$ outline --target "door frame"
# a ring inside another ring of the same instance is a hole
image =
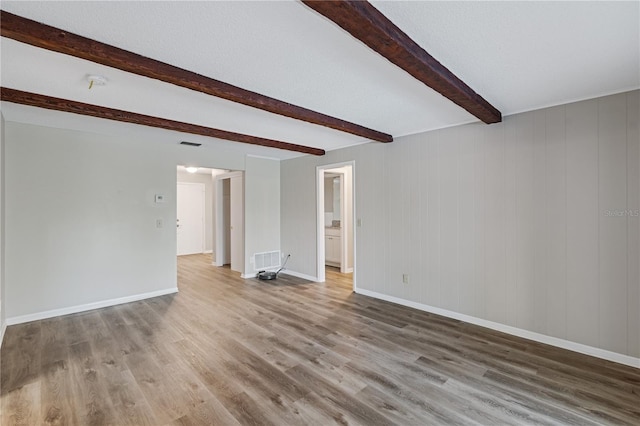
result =
[[[215,259],[211,262],[215,266],[224,266],[224,253],[225,253],[223,221],[222,218],[224,214],[223,207],[223,180],[238,177],[243,177],[243,171],[234,171],[216,175],[214,184],[215,190],[215,210],[214,214],[215,220]],[[243,247],[243,253],[244,251],[244,241],[242,241]]]
[[[325,269],[325,243],[324,239],[325,235],[324,214],[324,174],[326,170],[351,166],[351,201],[352,213],[351,217],[352,231],[353,261],[353,291],[357,290],[357,272],[356,263],[357,243],[356,232],[357,228],[356,223],[356,169],[355,160],[316,166],[316,223],[317,231],[316,235],[317,243],[317,261],[316,265],[317,277],[318,282],[325,282],[326,278]],[[341,232],[342,254],[343,265],[346,258],[347,239],[345,238],[344,225]],[[341,204],[341,218],[346,217],[346,204],[343,197]],[[344,196],[344,175],[341,180],[341,196]]]

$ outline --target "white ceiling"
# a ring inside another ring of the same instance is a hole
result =
[[[2,0],[2,9],[248,89],[387,133],[395,137],[476,121],[471,115],[417,81],[316,12],[295,1],[265,2],[106,2],[84,1],[69,2],[43,1],[15,2]],[[372,2],[376,7],[424,48],[501,111],[503,115],[640,88],[640,11],[638,2]],[[153,80],[1,38],[1,86],[70,99],[331,150],[369,141],[352,135],[290,119]],[[87,118],[2,103],[5,120],[54,124],[58,127],[82,128]],[[300,154],[236,143],[248,153],[289,159]],[[86,74],[102,74],[110,81],[106,87],[87,88]],[[127,125],[108,121],[99,127],[104,132],[120,133]],[[166,131],[166,139],[182,140],[195,138]],[[213,148],[223,142],[215,141],[207,145]]]

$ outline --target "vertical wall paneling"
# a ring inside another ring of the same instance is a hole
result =
[[[408,162],[408,170],[406,183],[408,191],[409,217],[408,231],[409,250],[406,267],[409,274],[409,284],[404,286],[408,288],[412,300],[421,300],[420,289],[422,285],[423,278],[421,274],[421,265],[423,261],[420,244],[421,240],[423,218],[420,213],[420,209],[422,194],[420,186],[421,181],[420,176],[422,166],[425,159],[419,155],[412,155],[411,152],[416,152],[420,153],[420,145],[424,145],[423,141],[412,141],[413,142],[405,144],[406,148],[404,155]]]
[[[344,244],[347,250],[346,260],[347,262],[346,269],[353,272],[354,264],[354,242],[355,238],[354,227],[355,223],[353,219],[354,215],[354,189],[353,168],[349,168],[347,173],[345,173],[344,190],[345,194],[345,198],[348,202],[345,201],[345,216],[343,220],[345,221],[347,227],[344,233],[347,240]]]
[[[468,126],[474,135],[473,141],[474,145],[474,182],[473,186],[474,200],[474,227],[475,235],[474,258],[474,270],[473,270],[475,294],[474,301],[475,306],[473,311],[469,314],[482,318],[486,318],[487,307],[486,298],[487,279],[486,272],[486,225],[487,220],[486,183],[487,169],[485,152],[487,148],[486,137],[486,132],[475,129],[471,126]]]
[[[423,189],[423,183],[427,181],[429,173],[429,152],[430,148],[429,143],[429,137],[420,140],[417,147],[418,156],[420,160],[420,166],[418,172],[418,181],[415,182],[416,190],[420,192],[419,203],[417,207],[417,213],[419,220],[418,241],[419,253],[419,258],[417,272],[419,276],[420,285],[418,289],[419,295],[419,301],[424,304],[428,297],[427,291],[428,287],[428,275],[426,272],[429,265],[429,253],[428,249],[429,243],[429,193]]]
[[[369,268],[361,268],[358,273],[358,281],[364,285],[377,290],[378,282],[374,279],[375,274],[374,268],[383,261],[378,253],[383,246],[382,241],[383,230],[374,231],[378,226],[379,215],[369,214],[380,209],[380,191],[366,191],[363,186],[363,181],[368,185],[383,185],[383,176],[379,171],[380,164],[376,164],[375,157],[375,150],[365,152],[356,167],[356,197],[355,206],[357,206],[356,214],[361,220],[362,226],[358,227],[357,220],[355,224],[357,237],[355,242],[356,265],[368,259],[373,259]]]
[[[415,244],[414,233],[416,212],[414,202],[413,183],[416,179],[416,173],[414,160],[409,153],[410,143],[397,146],[394,148],[399,149],[399,164],[404,163],[404,167],[401,166],[395,169],[401,171],[400,178],[402,213],[401,226],[399,230],[402,243],[402,256],[400,276],[400,282],[402,282],[402,274],[405,273],[409,275],[409,282],[401,286],[402,292],[400,293],[403,298],[412,298],[416,297],[415,287],[419,286],[418,276],[412,272],[415,259],[414,254],[416,249]],[[412,277],[417,280],[411,280]]]
[[[366,144],[328,153],[323,159],[307,157],[282,161],[283,209],[283,243],[295,240],[302,256],[315,257],[314,225],[314,210],[308,211],[304,194],[316,185],[306,179],[317,165],[355,159],[358,200],[356,208],[364,223],[358,230],[358,288],[545,335],[634,357],[640,357],[640,218],[634,215],[640,201],[640,153],[638,129],[638,91],[625,93],[506,117],[500,125],[473,124],[398,138],[393,144]],[[410,273],[410,284],[402,284],[402,273]],[[291,268],[306,267],[306,259]]]
[[[547,319],[546,321],[547,299],[547,246],[546,242],[547,228],[547,205],[546,192],[547,180],[546,149],[546,110],[533,112],[533,168],[534,172],[533,187],[534,209],[533,235],[534,247],[534,271],[533,282],[534,304],[534,323],[532,331],[546,333]]]
[[[487,236],[485,250],[487,287],[486,292],[487,316],[489,320],[506,324],[506,305],[505,296],[506,292],[505,271],[505,237],[506,233],[505,202],[505,151],[504,122],[486,127],[487,139],[486,161],[487,165],[487,177],[485,182],[486,208],[485,224]]]
[[[397,238],[397,257],[396,269],[392,269],[393,274],[392,281],[402,284],[396,287],[398,296],[404,298],[411,297],[411,285],[402,283],[403,273],[410,273],[410,268],[409,256],[412,248],[410,238],[411,216],[410,193],[410,181],[413,177],[410,172],[411,163],[408,159],[408,144],[397,145],[389,144],[395,155],[390,156],[395,160],[390,166],[390,173],[395,172],[398,203],[389,206],[392,210],[397,210],[397,223],[394,224],[393,234],[389,238]]]
[[[627,299],[628,307],[628,351],[631,356],[640,357],[640,133],[639,129],[640,107],[640,92],[632,92],[627,95],[627,180],[628,184],[627,193],[628,201],[627,208],[629,213],[627,217],[628,225],[628,293]]]
[[[516,255],[518,231],[517,226],[517,207],[518,195],[517,188],[518,180],[516,163],[517,159],[518,145],[517,133],[520,123],[519,116],[514,119],[505,122],[504,143],[505,174],[504,213],[505,244],[504,248],[505,254],[505,292],[504,296],[505,310],[505,323],[512,326],[517,326],[517,296],[518,290],[517,269],[517,259]]]
[[[365,285],[369,284],[371,286],[365,288],[376,288],[381,290],[385,284],[378,277],[386,277],[387,264],[389,247],[387,243],[388,239],[388,234],[386,226],[389,220],[388,208],[386,208],[387,196],[387,192],[391,189],[386,179],[386,169],[385,162],[387,146],[375,146],[378,155],[371,161],[370,175],[364,175],[361,179],[357,179],[360,185],[360,192],[368,192],[366,188],[372,183],[380,188],[386,188],[382,191],[374,191],[378,193],[374,200],[374,210],[368,211],[365,210],[360,213],[363,220],[361,230],[372,235],[374,243],[371,247],[367,246],[364,249],[368,251],[375,250],[374,256],[370,257],[363,256],[363,262],[369,266],[368,271],[370,277],[370,281],[364,281]],[[376,260],[375,265],[367,261],[372,258]],[[356,165],[356,173],[359,173],[360,166]],[[360,272],[363,269],[358,266]],[[356,208],[361,211],[357,205]]]
[[[546,191],[547,209],[546,213],[547,271],[547,278],[546,282],[547,290],[547,331],[552,336],[565,339],[566,333],[566,209],[566,155],[565,132],[565,106],[559,106],[547,109],[546,120]]]
[[[473,129],[469,126],[459,127],[457,136],[458,176],[458,190],[457,194],[458,216],[457,264],[458,278],[458,309],[467,312],[475,312],[476,303],[475,260],[475,250],[476,238],[474,218],[475,200],[474,188],[476,151],[477,141],[474,137]]]
[[[534,147],[533,138],[534,118],[532,114],[517,116],[514,120],[517,124],[515,134],[512,142],[515,153],[515,159],[513,163],[515,167],[515,246],[514,250],[515,262],[515,299],[512,305],[516,311],[516,320],[515,325],[520,328],[533,329],[535,314],[535,285],[534,281],[535,273],[535,259],[534,250],[535,232],[534,167]]]
[[[598,101],[599,177],[599,212],[600,244],[599,248],[600,270],[599,295],[600,329],[599,340],[603,348],[616,352],[625,353],[627,348],[627,228],[627,217],[625,213],[627,205],[627,140],[626,127],[627,121],[626,104],[626,96],[608,96]]]
[[[567,105],[566,110],[567,181],[567,301],[567,336],[570,340],[593,346],[598,344],[598,304],[598,136],[598,102],[593,100]],[[583,312],[593,312],[586,317]]]
[[[439,170],[440,178],[439,196],[440,200],[440,251],[439,255],[440,261],[440,291],[441,299],[439,307],[456,311],[458,307],[458,293],[457,289],[458,281],[457,249],[458,231],[457,225],[458,215],[457,195],[458,191],[458,151],[457,128],[450,128],[442,131],[439,143],[440,161],[441,166]]]
[[[386,162],[385,173],[386,177],[385,181],[389,189],[386,200],[387,218],[385,225],[389,243],[389,247],[395,248],[387,253],[387,279],[383,284],[386,294],[390,294],[395,296],[400,297],[404,290],[402,282],[402,274],[403,254],[405,247],[402,228],[407,225],[403,221],[403,212],[406,207],[403,203],[403,186],[401,181],[406,165],[401,163],[402,159],[401,156],[400,147],[389,145],[385,151]]]
[[[370,266],[364,269],[356,267],[363,275],[358,275],[358,282],[363,283],[364,287],[383,292],[387,287],[390,254],[388,248],[389,212],[390,204],[388,191],[398,191],[386,173],[389,168],[386,160],[387,156],[387,146],[382,144],[368,152],[362,157],[358,156],[355,174],[358,197],[371,197],[369,204],[374,210],[367,210],[365,205],[356,204],[357,215],[361,220],[361,225],[358,229],[356,244],[360,247],[360,235],[364,234],[369,236],[366,240],[362,240],[362,247],[358,253],[358,264],[361,260]],[[369,186],[376,186],[384,189],[380,191],[368,191]],[[361,279],[364,274],[368,279]],[[368,263],[375,258],[375,262]],[[368,245],[363,241],[369,241]]]
[[[354,177],[354,185],[355,189],[354,196],[354,209],[357,205],[356,218],[353,223],[354,229],[354,234],[358,234],[354,239],[354,262],[357,263],[364,258],[362,253],[366,250],[371,259],[375,258],[375,252],[369,253],[366,246],[373,244],[372,234],[367,232],[357,225],[357,221],[361,216],[362,211],[371,211],[374,205],[373,200],[374,191],[359,191],[359,181]],[[355,167],[361,167],[362,170],[355,171],[361,180],[365,176],[373,175],[370,171],[371,165],[362,161]],[[367,280],[371,281],[371,276],[364,271],[357,277],[361,280]],[[365,161],[369,160],[373,152],[368,152]]]
[[[428,178],[426,184],[428,197],[427,226],[428,241],[427,246],[427,258],[425,275],[427,276],[427,285],[426,292],[428,301],[436,306],[440,304],[440,245],[440,201],[439,192],[440,188],[439,179],[439,170],[440,166],[439,153],[440,133],[431,133],[426,139],[429,146],[428,159]]]

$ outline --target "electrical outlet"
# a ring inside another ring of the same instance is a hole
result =
[[[408,284],[409,282],[409,275],[407,274],[403,274],[402,276],[402,280],[404,284]]]
[[[159,228],[163,228],[163,220],[161,219],[157,219],[156,222],[156,228],[161,229]]]

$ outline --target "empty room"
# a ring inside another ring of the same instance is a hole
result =
[[[0,425],[526,425],[530,424],[639,425],[640,417],[640,1],[4,1],[0,6]]]

